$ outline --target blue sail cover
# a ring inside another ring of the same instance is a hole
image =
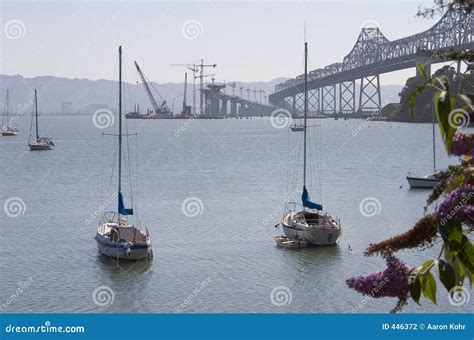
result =
[[[307,191],[306,187],[303,187],[302,200],[302,202],[303,206],[312,209],[321,210],[323,209],[322,205],[312,202],[311,202],[308,191]]]
[[[124,215],[133,215],[133,208],[125,208],[122,193],[120,192],[119,191],[118,209],[119,214]]]

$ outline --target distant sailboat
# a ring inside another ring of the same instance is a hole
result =
[[[30,131],[29,146],[31,151],[51,150],[54,146],[54,145],[53,141],[51,137],[43,137],[39,136],[38,117],[37,89],[35,89],[34,100],[34,116],[32,116],[32,125],[33,123],[33,117],[35,117],[35,128],[36,136],[35,140],[31,141],[31,128]]]
[[[438,184],[440,180],[437,176],[436,167],[436,157],[435,134],[435,124],[434,113],[433,111],[432,122],[432,139],[433,161],[433,174],[430,174],[423,177],[410,176],[410,172],[406,178],[411,188],[422,188],[429,189],[434,187]]]
[[[305,130],[305,126],[304,125],[300,123],[298,124],[295,122],[294,124],[290,126],[291,131],[296,132],[300,132]]]
[[[6,95],[6,110],[4,118],[6,117],[6,125],[4,124],[2,124],[3,128],[2,132],[2,136],[16,136],[18,131],[17,130],[16,128],[12,128],[10,125],[9,114],[9,91],[7,88]]]
[[[304,138],[304,150],[303,155],[304,159],[303,172],[303,186],[302,199],[303,211],[289,211],[283,218],[281,224],[286,237],[291,241],[300,241],[314,245],[334,245],[339,238],[341,231],[340,223],[326,213],[322,213],[322,205],[312,202],[306,187],[307,159],[307,129],[308,100],[307,77],[307,57],[308,53],[307,42],[305,42],[305,67],[304,90],[304,122],[303,126]],[[278,245],[283,244],[281,240],[276,239]],[[298,242],[299,247],[301,242]]]
[[[119,98],[118,103],[119,107],[118,156],[118,208],[117,212],[110,212],[105,214],[102,221],[97,230],[95,238],[98,248],[98,253],[118,259],[137,260],[145,258],[151,258],[153,254],[151,240],[148,230],[143,231],[131,224],[129,224],[124,216],[133,215],[133,208],[125,208],[123,197],[121,190],[122,170],[122,48],[120,45],[119,50]]]

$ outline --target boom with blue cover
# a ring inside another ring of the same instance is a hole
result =
[[[322,205],[315,203],[310,200],[309,194],[305,186],[303,188],[302,198],[302,202],[303,206],[312,209],[321,210],[323,209]]]
[[[125,208],[122,193],[120,192],[119,191],[118,209],[119,214],[124,215],[133,215],[133,208]]]

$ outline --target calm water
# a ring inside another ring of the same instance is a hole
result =
[[[382,258],[364,258],[362,252],[368,244],[406,230],[422,215],[427,192],[409,190],[405,180],[407,170],[423,175],[431,170],[431,126],[395,123],[322,120],[321,136],[323,197],[324,208],[340,218],[344,231],[339,246],[291,251],[276,248],[273,237],[281,233],[273,227],[280,220],[282,203],[293,189],[288,178],[288,163],[295,161],[298,152],[290,153],[296,135],[273,127],[268,119],[195,121],[178,133],[184,121],[129,121],[129,132],[139,132],[138,137],[131,136],[131,165],[136,189],[134,200],[141,221],[147,225],[152,235],[155,257],[151,263],[120,263],[98,256],[94,239],[97,220],[86,222],[100,207],[114,208],[116,203],[107,205],[107,190],[116,188],[115,179],[110,176],[114,153],[113,137],[103,137],[89,117],[42,117],[42,130],[55,137],[56,149],[49,152],[29,152],[26,144],[30,119],[25,117],[20,120],[18,137],[0,138],[1,171],[0,184],[2,205],[10,197],[20,197],[24,203],[23,214],[13,218],[1,213],[0,282],[0,301],[7,312],[173,312],[178,305],[182,312],[350,312],[363,300],[363,296],[347,288],[344,281],[351,276],[385,268]],[[424,301],[421,308],[412,303],[405,309],[409,312],[466,312],[472,308],[472,302],[460,307],[450,306],[444,289],[438,288],[438,307]],[[440,249],[436,246],[423,253],[408,250],[399,256],[413,266],[432,256],[437,256]],[[396,303],[395,299],[372,300],[366,302],[360,312],[388,312]],[[98,286],[109,286],[114,294],[113,303],[101,307],[94,303],[92,295]],[[362,199],[374,196],[380,203],[379,213],[372,217],[363,216],[358,208]],[[272,288],[286,286],[291,293],[291,302],[277,307],[270,299]],[[182,202],[189,197],[198,198],[202,203],[195,217],[183,215]],[[445,167],[450,161],[438,144],[439,167]],[[14,299],[9,299],[27,279],[31,283]]]

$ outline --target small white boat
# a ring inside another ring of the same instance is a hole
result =
[[[297,124],[295,123],[294,125],[290,126],[291,131],[296,132],[304,131],[305,129],[304,125],[302,124]]]
[[[30,131],[30,135],[29,142],[28,144],[31,151],[51,150],[54,146],[53,139],[50,137],[43,137],[39,136],[38,119],[38,113],[37,92],[35,88],[34,100],[35,124],[36,137],[32,142],[31,139],[31,128]],[[32,126],[33,124],[33,117],[32,119]]]
[[[121,189],[122,183],[122,138],[123,134],[122,129],[122,49],[120,45],[119,50],[119,85],[118,108],[119,123],[118,128],[118,208],[117,212],[109,212],[105,214],[97,230],[95,238],[99,253],[117,259],[136,260],[147,259],[151,259],[153,255],[151,238],[147,228],[143,230],[127,222],[125,216],[129,216],[134,215],[133,208],[125,208],[124,200]]]
[[[410,188],[433,188],[438,184],[440,180],[434,175],[428,175],[424,177],[408,176],[406,177],[408,182],[410,186]]]
[[[292,240],[285,236],[278,236],[274,238],[276,242],[278,247],[288,249],[298,249],[303,248],[308,246],[307,242],[303,240],[297,239]]]
[[[2,136],[16,136],[18,132],[18,130],[17,129],[10,126],[9,113],[9,91],[7,88],[6,95],[6,105],[4,119],[6,116],[6,124],[2,124],[3,128],[2,132]]]

